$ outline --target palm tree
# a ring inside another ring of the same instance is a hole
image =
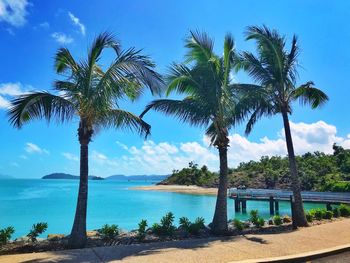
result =
[[[230,74],[235,64],[236,55],[234,45],[234,41],[231,35],[227,34],[224,41],[224,49],[223,56],[216,55],[213,50],[214,44],[213,40],[205,33],[195,32],[191,32],[189,37],[185,40],[185,47],[187,51],[185,62],[180,64],[173,64],[170,68],[170,72],[166,79],[167,85],[166,95],[175,92],[186,96],[183,100],[163,99],[153,100],[146,108],[141,117],[150,109],[174,116],[182,121],[198,127],[205,127],[207,136],[211,138],[211,144],[218,148],[220,159],[220,172],[218,192],[214,216],[211,228],[213,233],[220,234],[225,234],[227,231],[227,189],[228,185],[227,178],[228,171],[227,152],[229,145],[228,130],[235,125],[238,120],[235,115],[235,108],[238,98],[235,93],[235,86],[232,82]]]
[[[270,116],[278,114],[282,115],[290,167],[292,187],[295,203],[294,216],[293,220],[297,226],[307,226],[307,222],[305,217],[301,195],[300,182],[299,180],[288,115],[292,113],[292,102],[298,100],[303,104],[309,104],[313,109],[318,107],[325,103],[328,99],[327,95],[315,87],[313,82],[308,82],[300,86],[296,85],[298,74],[297,70],[298,66],[298,62],[299,48],[297,44],[297,38],[294,34],[291,44],[290,50],[286,49],[285,37],[280,35],[276,30],[271,30],[265,26],[261,27],[252,26],[247,28],[246,36],[246,40],[256,40],[258,57],[249,52],[242,52],[238,68],[244,68],[258,85],[245,90],[246,94],[240,103],[251,113],[250,118],[246,126],[246,134],[249,134],[257,120],[264,116]]]
[[[88,188],[88,147],[94,132],[103,128],[124,128],[136,131],[140,134],[147,136],[150,131],[150,126],[139,117],[129,112],[119,108],[117,100],[126,97],[135,99],[141,94],[143,87],[148,86],[153,93],[159,93],[162,82],[160,75],[154,71],[155,64],[148,57],[141,54],[139,50],[132,48],[123,51],[114,36],[105,32],[97,36],[89,50],[88,59],[77,62],[72,56],[69,50],[61,47],[55,55],[55,69],[58,74],[62,74],[66,79],[53,82],[56,94],[43,91],[34,92],[18,97],[12,101],[12,107],[9,111],[10,122],[17,128],[34,119],[45,119],[49,121],[53,118],[62,123],[76,118],[79,120],[78,137],[80,144],[80,180],[78,197],[74,221],[69,240],[69,246],[75,248],[85,247],[86,239],[86,223]],[[115,52],[115,58],[112,64],[105,71],[99,64],[102,51],[107,48],[112,48]]]

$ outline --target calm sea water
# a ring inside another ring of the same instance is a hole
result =
[[[104,224],[117,224],[121,228],[127,230],[135,229],[140,219],[147,219],[149,225],[160,220],[163,215],[169,211],[173,212],[177,222],[179,217],[186,216],[192,220],[199,216],[205,217],[206,223],[211,222],[215,206],[215,196],[202,196],[174,193],[129,190],[130,187],[155,184],[152,182],[133,182],[105,180],[106,181],[89,181],[89,196],[87,226],[89,230],[99,228]],[[18,179],[14,180],[0,180],[0,229],[10,225],[16,228],[15,237],[26,235],[34,222],[47,222],[49,227],[44,236],[48,233],[62,233],[66,234],[70,232],[74,216],[78,186],[78,180],[51,180],[29,179]],[[267,202],[247,202],[248,213],[250,209],[258,209],[260,214],[269,219],[269,208]],[[235,214],[232,199],[228,201],[229,218],[247,219],[248,214]],[[286,202],[280,202],[280,214],[290,214],[290,205]],[[304,208],[309,209],[323,205],[306,204]]]

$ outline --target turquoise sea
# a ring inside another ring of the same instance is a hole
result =
[[[100,228],[104,224],[117,224],[121,228],[127,230],[135,229],[140,219],[147,219],[149,225],[160,220],[163,215],[169,211],[173,212],[177,222],[179,217],[186,216],[192,220],[199,216],[205,217],[206,223],[211,222],[215,205],[215,197],[211,196],[195,195],[149,191],[128,190],[129,188],[144,185],[150,185],[156,182],[152,182],[132,181],[134,182],[106,180],[104,181],[89,181],[89,196],[87,226],[89,230]],[[42,222],[47,222],[49,227],[44,236],[50,233],[62,233],[66,234],[70,232],[74,216],[79,180],[51,180],[29,179],[16,179],[14,180],[0,180],[0,229],[7,226],[14,226],[16,231],[14,237],[22,236],[28,233],[33,223]],[[262,202],[248,202],[247,207],[248,211],[256,208],[265,218],[269,218],[269,212],[268,203]],[[248,218],[247,214],[234,214],[233,201],[228,201],[229,218],[236,217],[242,219]],[[289,203],[283,201],[280,205],[280,214],[290,214],[290,208]],[[323,205],[306,204],[304,208],[308,209]]]

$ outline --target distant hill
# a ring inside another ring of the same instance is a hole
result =
[[[46,175],[41,178],[44,179],[72,179],[76,180],[79,179],[79,176],[63,173],[51,173],[53,174]],[[92,180],[104,180],[104,178],[96,176],[91,176],[90,174],[89,179]]]
[[[151,181],[160,181],[165,179],[170,175],[132,175],[128,176],[124,175],[114,175],[104,178],[107,180],[134,180]]]
[[[16,179],[14,177],[7,175],[0,174],[0,180],[5,180],[12,179]]]

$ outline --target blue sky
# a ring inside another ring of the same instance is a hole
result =
[[[296,105],[291,119],[296,151],[300,153],[317,150],[331,152],[331,145],[336,142],[350,149],[350,135],[348,107],[350,92],[348,77],[350,72],[350,27],[348,21],[350,14],[350,1],[242,1],[105,1],[58,1],[0,0],[0,48],[1,52],[0,81],[0,173],[25,178],[37,178],[52,172],[64,172],[78,174],[79,147],[76,134],[77,121],[64,125],[48,124],[44,121],[36,121],[17,131],[9,125],[6,113],[9,101],[16,95],[31,90],[50,90],[54,80],[60,78],[53,71],[53,58],[58,47],[67,46],[77,59],[85,56],[89,44],[98,33],[106,30],[114,32],[124,48],[132,47],[143,48],[145,53],[150,55],[157,64],[159,72],[164,73],[172,61],[181,62],[184,54],[183,41],[191,29],[206,30],[215,40],[217,53],[221,53],[224,34],[229,31],[234,35],[237,49],[254,51],[253,43],[244,41],[244,31],[247,25],[265,25],[277,29],[290,39],[293,33],[298,35],[301,47],[300,62],[300,83],[312,80],[330,96],[330,102],[320,110],[314,110]],[[105,176],[115,174],[166,174],[185,165],[191,160],[207,165],[214,170],[219,169],[216,151],[208,146],[202,130],[156,113],[151,113],[145,118],[152,126],[152,136],[146,141],[136,135],[123,131],[108,130],[99,132],[90,145],[90,174]],[[243,160],[258,159],[263,155],[285,155],[281,116],[261,120],[249,137],[243,137],[243,127],[238,127],[230,132],[231,145],[229,153],[229,165],[233,167]],[[152,97],[148,92],[135,103],[123,102],[122,107],[139,114]],[[238,82],[252,82],[243,71],[234,76]],[[112,54],[107,52],[103,61],[109,62]]]

